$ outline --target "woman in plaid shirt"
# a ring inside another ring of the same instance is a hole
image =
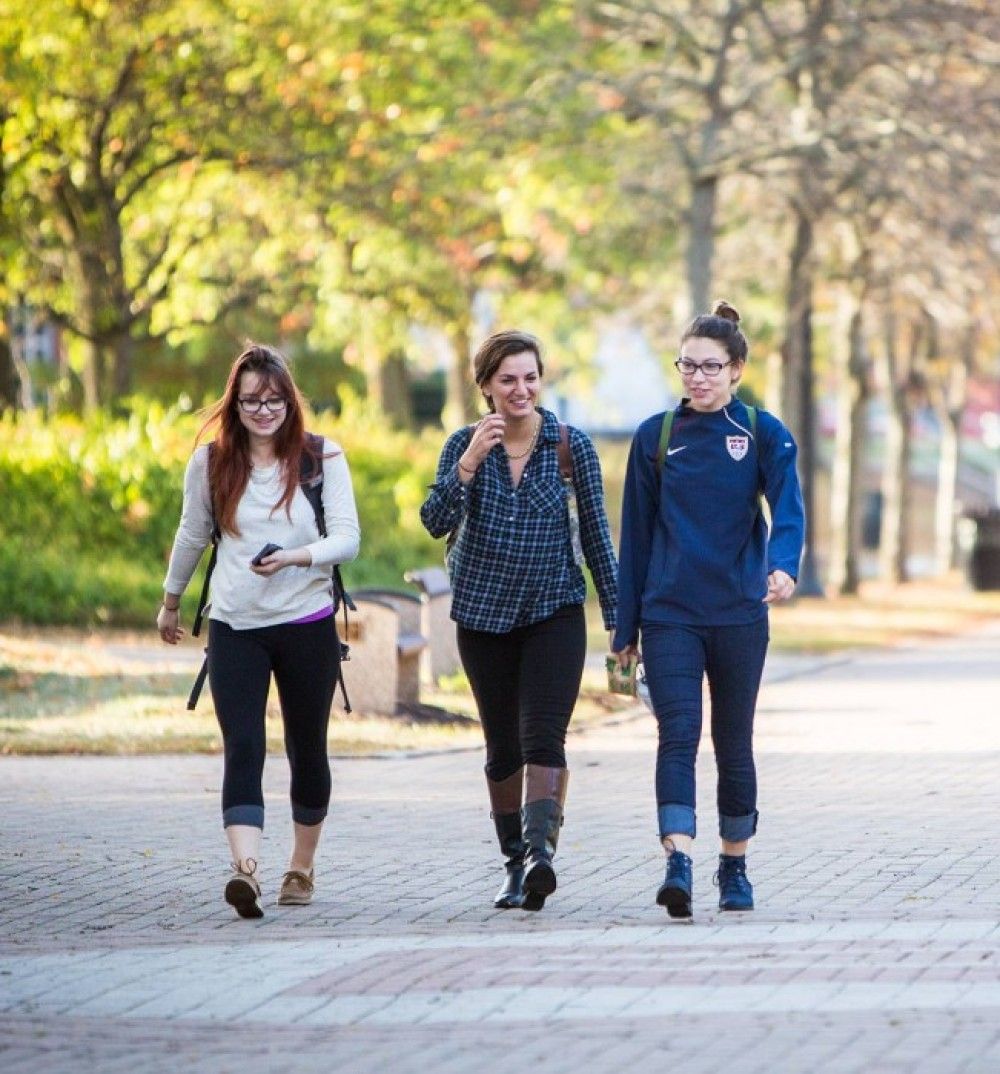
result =
[[[504,331],[487,338],[475,356],[473,373],[490,411],[485,418],[450,435],[441,454],[435,483],[421,510],[421,520],[433,537],[448,536],[447,558],[453,593],[451,616],[456,622],[460,655],[474,693],[486,740],[486,776],[493,817],[508,875],[494,902],[498,908],[540,909],[557,884],[552,862],[562,821],[567,782],[565,736],[579,690],[586,650],[584,561],[588,565],[599,596],[605,629],[614,632],[617,600],[617,570],[605,512],[600,464],[591,440],[577,429],[561,427],[554,414],[536,405],[543,372],[540,343],[526,332]],[[560,439],[565,434],[572,460],[574,504],[559,469]]]

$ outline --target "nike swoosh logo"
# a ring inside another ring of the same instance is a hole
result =
[[[668,448],[666,454],[670,456],[686,449],[687,445],[679,446],[680,447]]]

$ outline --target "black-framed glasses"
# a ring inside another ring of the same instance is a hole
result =
[[[700,371],[707,377],[716,377],[726,365],[730,365],[731,361],[722,362],[715,360],[708,360],[698,363],[686,358],[681,358],[675,361],[674,365],[683,376],[691,376]]]
[[[252,396],[239,398],[238,403],[241,410],[247,414],[259,414],[262,409],[266,409],[268,413],[273,414],[279,413],[286,408],[287,402],[285,398],[279,396],[266,399],[262,399]]]

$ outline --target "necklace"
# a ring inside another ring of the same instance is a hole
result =
[[[542,422],[542,417],[538,414],[538,419],[528,444],[524,451],[517,454],[511,453],[505,441],[504,447],[507,452],[509,459],[513,461],[521,459],[528,455],[534,450],[540,430]]]

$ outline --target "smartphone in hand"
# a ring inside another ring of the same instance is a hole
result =
[[[275,552],[281,550],[281,546],[271,543],[267,543],[250,561],[253,566],[260,566],[263,559]]]

